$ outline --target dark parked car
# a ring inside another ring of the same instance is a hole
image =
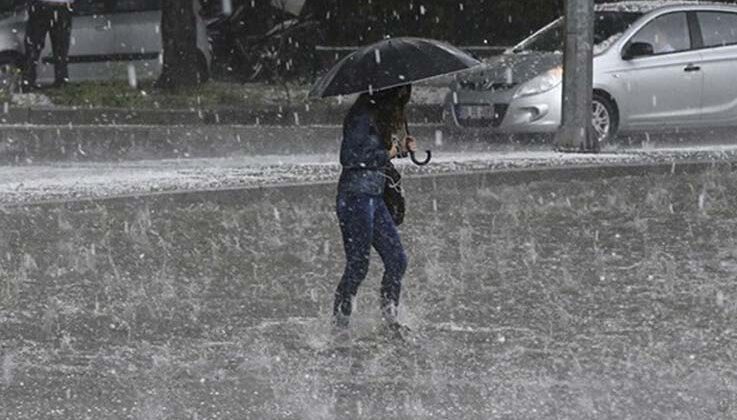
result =
[[[319,21],[310,13],[305,0],[273,0],[262,7],[254,7],[255,3],[247,2],[233,3],[232,13],[219,13],[207,23],[208,35],[212,44],[214,57],[213,70],[215,77],[221,77],[244,82],[261,80],[275,81],[313,75],[316,66],[315,47],[322,39]]]

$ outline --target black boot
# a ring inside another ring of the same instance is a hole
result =
[[[333,322],[335,327],[344,329],[349,326],[351,311],[352,313],[352,306],[351,297],[339,292],[336,292],[335,296],[333,314]]]
[[[381,313],[383,322],[383,328],[388,336],[393,339],[404,339],[404,336],[409,333],[410,329],[399,322],[397,318],[397,305],[395,302],[382,299]]]

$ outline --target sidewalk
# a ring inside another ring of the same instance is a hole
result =
[[[54,106],[46,96],[30,94],[27,101],[17,100],[15,107],[6,103],[0,110],[0,164],[48,161],[98,161],[102,160],[207,157],[246,153],[299,153],[325,150],[326,140],[331,148],[335,137],[332,133],[342,125],[342,121],[354,97],[307,101],[304,87],[287,102],[275,86],[253,84],[242,89],[247,91],[243,107],[232,106],[233,96],[228,105],[195,107],[184,109],[153,109],[149,98],[147,107],[129,108],[116,108],[81,106]],[[442,122],[444,90],[435,86],[419,87],[408,112],[409,119],[413,125],[438,125]],[[332,126],[328,133],[313,133]],[[202,104],[214,105],[218,102],[211,100]],[[188,94],[184,94],[180,99],[190,99]]]
[[[75,201],[167,193],[200,192],[235,189],[259,189],[275,187],[311,185],[336,182],[340,169],[334,153],[281,156],[270,155],[174,160],[147,160],[113,163],[75,163],[0,167],[0,206],[13,206],[54,201]],[[443,176],[475,173],[486,174],[487,183],[577,180],[603,176],[641,175],[655,173],[675,173],[689,167],[702,171],[718,164],[735,165],[737,161],[737,146],[711,146],[703,147],[630,150],[616,153],[588,154],[567,154],[546,150],[493,151],[470,153],[438,153],[430,166],[418,167],[404,160],[398,162],[397,166],[409,183],[415,178],[424,178],[431,183]]]

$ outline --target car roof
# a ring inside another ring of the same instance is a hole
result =
[[[628,12],[645,14],[660,9],[678,9],[686,7],[689,8],[698,8],[698,6],[710,6],[708,7],[718,6],[722,8],[733,10],[737,10],[734,5],[710,1],[688,0],[674,1],[670,0],[628,0],[608,3],[603,3],[595,5],[596,12]]]

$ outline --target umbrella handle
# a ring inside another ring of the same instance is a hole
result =
[[[430,162],[432,154],[430,150],[426,150],[426,157],[424,161],[420,161],[416,159],[415,152],[411,151],[409,153],[412,162],[419,166],[423,166],[428,164]],[[408,122],[405,118],[404,124],[407,135],[410,135],[410,133],[408,125]],[[401,157],[406,157],[406,153],[405,155]]]
[[[415,155],[415,152],[410,152],[410,157],[413,163],[414,163],[419,166],[423,166],[428,164],[431,160],[432,154],[430,150],[426,150],[426,157],[424,161],[418,161]]]

